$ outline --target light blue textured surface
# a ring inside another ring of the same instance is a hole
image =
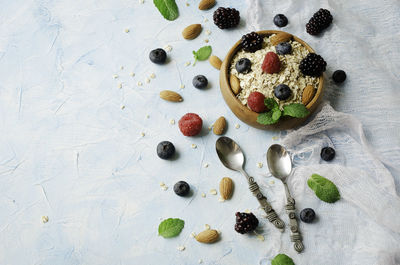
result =
[[[149,0],[141,4],[135,0],[105,1],[71,1],[17,0],[2,2],[0,16],[0,264],[12,265],[25,264],[196,264],[200,258],[207,264],[257,264],[261,258],[274,256],[288,240],[287,232],[282,235],[264,219],[255,199],[250,196],[244,177],[225,169],[220,163],[214,151],[216,136],[206,130],[221,114],[227,118],[228,128],[226,135],[236,139],[247,155],[247,171],[260,183],[279,214],[283,215],[284,198],[273,196],[283,188],[279,182],[272,184],[262,176],[266,172],[265,151],[279,133],[260,131],[249,127],[239,121],[226,106],[219,91],[218,72],[206,62],[198,62],[195,67],[184,65],[188,61],[193,61],[191,52],[205,45],[204,39],[209,39],[215,55],[223,58],[231,45],[249,30],[246,26],[246,1],[218,1],[218,5],[236,7],[244,17],[238,30],[221,31],[212,22],[212,11],[197,10],[197,2],[178,0],[180,17],[174,22],[165,21]],[[327,77],[334,69],[343,67],[349,76],[347,83],[338,89],[328,82],[327,95],[337,109],[355,114],[365,124],[368,137],[379,148],[385,161],[399,161],[399,54],[399,24],[379,16],[379,12],[398,15],[399,5],[381,4],[381,9],[365,3],[374,1],[355,1],[345,6],[329,2],[336,18],[334,25],[322,38],[314,39],[304,33],[303,24],[320,5],[302,9],[297,5],[278,8],[274,5],[264,11],[266,27],[273,28],[272,17],[277,12],[287,13],[291,22],[287,29],[310,43],[329,62]],[[234,212],[247,210],[255,211],[261,222],[258,232],[267,239],[262,243],[253,235],[239,235],[233,229],[235,220]],[[170,125],[171,118],[177,120],[187,112],[196,112],[203,118],[205,131],[202,137],[187,138],[180,134],[177,124]],[[179,237],[167,240],[156,235],[160,218],[177,217],[185,220],[185,227]],[[219,179],[228,175],[236,182],[233,200],[222,203],[208,191],[218,187]],[[203,231],[205,223],[222,232],[222,240],[214,245],[200,244],[190,237],[190,233]],[[163,140],[171,140],[175,145],[180,157],[174,161],[162,161],[155,155],[156,144]],[[154,65],[148,59],[149,50],[167,45],[172,45],[168,64],[161,66]],[[195,193],[189,198],[180,198],[173,193],[172,186],[178,180],[188,180]],[[197,39],[188,42],[182,39],[181,30],[192,23],[202,23],[203,31]],[[184,102],[177,104],[159,100],[158,93],[165,89],[178,91],[184,98]],[[204,90],[193,89],[191,81],[195,74],[205,74],[209,79],[211,88]],[[350,46],[352,52],[359,51],[360,64],[345,56]],[[376,80],[362,77],[381,70],[387,74]],[[364,27],[351,28],[355,11],[361,19],[356,23]],[[368,100],[379,101],[379,109],[369,109]],[[378,87],[381,98],[371,98],[372,91]],[[387,35],[379,33],[390,28],[381,28],[387,24],[394,33]],[[157,76],[148,83],[144,81],[152,72]],[[164,192],[159,185],[162,181],[170,188]],[[277,242],[268,241],[269,236],[283,238]],[[41,223],[41,216],[49,216],[49,223]],[[175,249],[182,244],[187,248],[184,252]],[[264,168],[256,168],[256,162],[264,162]],[[358,49],[357,45],[367,46],[371,44],[371,48]],[[328,48],[320,43],[326,42],[332,45]],[[377,17],[369,17],[372,12],[378,13]],[[211,30],[211,36],[204,34],[207,29]],[[304,10],[299,13],[289,10]],[[387,148],[390,139],[392,148]]]

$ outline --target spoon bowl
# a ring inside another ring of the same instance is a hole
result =
[[[216,150],[219,157],[224,166],[232,170],[239,171],[241,171],[243,167],[244,163],[244,155],[241,149],[238,144],[231,139],[227,137],[221,137],[217,140],[216,145]]]
[[[292,170],[292,163],[291,158],[289,154],[284,147],[278,144],[273,144],[275,145],[271,145],[267,152],[267,162],[269,170],[271,174],[285,182],[287,177],[289,176]]]

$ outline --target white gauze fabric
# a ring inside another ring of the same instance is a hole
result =
[[[399,151],[398,146],[390,146],[390,141],[395,141],[391,134],[393,126],[389,126],[386,133],[387,138],[382,147],[386,154],[392,154],[393,160],[382,162],[381,154],[373,149],[366,139],[361,122],[352,115],[335,111],[326,100],[321,105],[308,123],[296,130],[288,132],[281,143],[292,153],[294,170],[287,183],[296,201],[297,212],[304,208],[314,208],[318,219],[312,224],[299,223],[304,240],[305,250],[301,255],[295,252],[286,232],[279,239],[271,235],[270,242],[281,246],[275,252],[285,253],[292,257],[296,264],[353,265],[393,265],[400,264],[400,199],[396,192],[396,179],[393,172],[400,172],[397,165]],[[311,15],[321,7],[345,10],[340,2],[324,1],[270,1],[248,0],[247,27],[252,30],[274,29],[271,19],[271,14],[284,13],[288,15],[290,22],[285,30],[293,33],[308,41],[303,24],[293,20],[294,16],[303,22],[307,13]],[[332,205],[319,200],[307,184],[307,180],[314,172],[325,177],[336,183],[342,198]],[[385,108],[385,104],[396,106],[389,97],[392,86],[386,86],[370,92],[371,96],[386,89],[387,101],[362,103],[360,99],[343,98],[342,102],[347,103],[352,107],[358,107],[360,113],[366,113],[374,108]],[[336,151],[336,158],[330,162],[321,161],[320,152],[323,146],[332,146]],[[398,124],[396,113],[400,114],[398,108],[387,112],[387,124]],[[328,90],[324,92],[327,99],[334,101],[340,96],[327,82]],[[376,81],[386,74],[389,83],[399,79],[389,73],[374,73]],[[266,257],[259,264],[264,264],[278,253],[266,253]],[[337,51],[325,51],[328,58],[337,55]],[[379,120],[376,116],[371,116],[369,121],[378,124]],[[325,46],[321,43],[327,39],[317,38],[319,48]],[[280,194],[275,194],[277,198],[285,196],[283,190]],[[382,140],[375,134],[375,144]],[[375,81],[370,80],[372,89]],[[284,211],[279,211],[280,216],[284,215]],[[342,60],[348,62],[345,55]],[[394,13],[388,9],[388,13]],[[365,87],[365,93],[369,93]]]

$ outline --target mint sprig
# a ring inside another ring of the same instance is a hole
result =
[[[292,259],[288,256],[284,254],[277,254],[274,259],[271,261],[271,265],[295,265]]]
[[[193,64],[193,67],[197,61],[203,61],[208,59],[212,52],[212,50],[211,46],[203,46],[205,47],[201,47],[198,51],[193,51],[193,53],[195,60]]]
[[[337,187],[334,183],[327,179],[317,174],[312,174],[312,176],[308,179],[307,183],[309,187],[313,190],[318,198],[325,202],[329,203],[333,203],[340,199],[340,195],[339,191]]]
[[[180,233],[184,226],[184,221],[178,218],[168,218],[160,223],[158,229],[158,233],[165,238],[168,238],[175,237],[180,234]]]
[[[177,6],[175,0],[153,0],[154,5],[155,5],[164,18],[171,21],[176,19],[179,15],[178,7]]]
[[[283,106],[283,111],[281,111],[278,104],[274,98],[266,98],[264,101],[265,106],[270,110],[264,113],[260,113],[257,118],[257,122],[264,125],[269,125],[277,123],[282,116],[289,116],[299,118],[303,118],[310,114],[309,110],[302,104],[298,103],[294,103]]]

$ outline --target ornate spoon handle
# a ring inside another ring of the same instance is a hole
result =
[[[247,180],[248,180],[249,188],[253,195],[256,197],[260,204],[262,209],[266,212],[267,216],[267,218],[276,228],[280,229],[284,229],[285,223],[281,220],[272,207],[268,202],[266,197],[262,194],[257,183],[255,182],[253,177],[248,176],[246,172],[243,171],[242,174],[246,176]]]
[[[292,198],[289,192],[286,182],[283,182],[284,185],[287,199],[287,203],[286,207],[285,207],[289,217],[290,234],[290,238],[293,243],[294,241],[294,249],[299,253],[303,251],[304,247],[303,243],[302,242],[302,237],[301,235],[296,217],[295,210],[295,202],[294,198]]]

